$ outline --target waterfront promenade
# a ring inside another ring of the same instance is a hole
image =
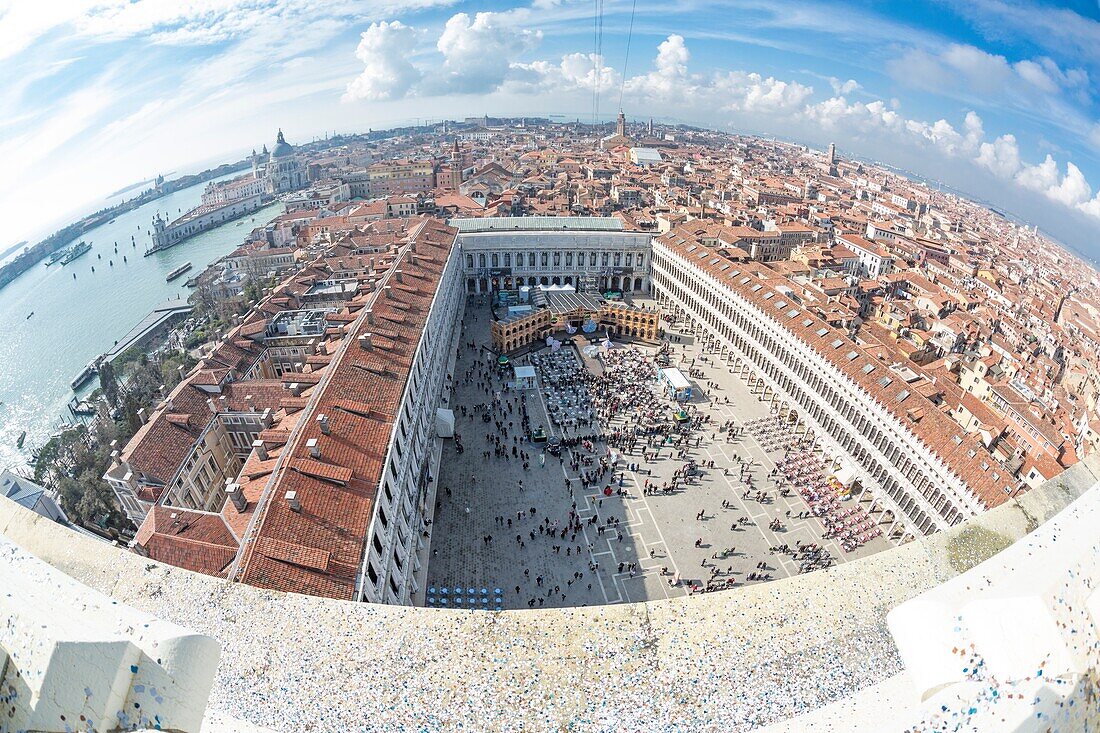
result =
[[[142,343],[164,326],[174,320],[193,311],[193,306],[180,296],[176,299],[166,301],[155,308],[109,350],[103,354],[103,358],[112,362],[132,347]]]
[[[140,320],[170,299],[186,298],[190,292],[182,278],[168,283],[165,275],[189,260],[198,272],[242,243],[253,227],[265,223],[283,210],[280,203],[264,208],[237,223],[207,231],[172,249],[149,257],[140,256],[150,240],[147,233],[154,213],[158,210],[175,213],[198,204],[204,184],[173,193],[127,213],[81,236],[92,246],[92,251],[66,267],[36,265],[0,290],[0,371],[6,378],[0,381],[0,467],[23,465],[30,456],[30,449],[47,441],[59,419],[66,423],[72,419],[67,406],[73,395],[70,382],[91,360],[128,342]],[[17,437],[26,430],[25,450],[17,448]]]

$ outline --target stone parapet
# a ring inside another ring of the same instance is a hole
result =
[[[256,589],[162,565],[74,534],[17,507],[0,504],[0,534],[58,570],[123,604],[218,640],[223,651],[208,705],[211,711],[279,730],[539,730],[744,731],[767,725],[769,730],[901,730],[926,718],[927,706],[946,693],[992,710],[993,698],[961,688],[956,674],[912,655],[910,637],[891,633],[888,615],[904,625],[905,603],[945,584],[970,570],[980,578],[985,568],[971,570],[1005,548],[1048,555],[1079,553],[1076,568],[1095,565],[1095,555],[1034,531],[1091,489],[1100,477],[1100,458],[1092,457],[1043,486],[954,528],[878,554],[823,571],[726,592],[638,604],[493,613],[356,604]],[[1095,658],[1084,654],[1070,672],[1087,688]],[[936,601],[941,609],[929,623],[941,623],[964,595]],[[1034,593],[1049,600],[1060,579],[1053,577]],[[1049,564],[1054,575],[1071,572],[1069,561]],[[993,585],[1012,581],[1010,572],[987,576]],[[1086,623],[1075,596],[1074,623]],[[939,647],[955,633],[940,630]]]

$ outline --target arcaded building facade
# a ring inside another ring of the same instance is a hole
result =
[[[458,242],[462,251],[466,292],[478,293],[516,289],[523,286],[550,285],[568,285],[591,292],[649,292],[648,272],[651,232],[626,229],[622,220],[614,217],[533,217],[491,217],[476,219],[456,219],[448,222],[459,230]]]
[[[904,538],[930,534],[1006,501],[1017,486],[974,435],[968,435],[921,393],[912,373],[884,362],[795,302],[790,295],[770,286],[767,270],[754,263],[732,263],[677,229],[653,240],[652,280],[658,302],[677,315],[705,325],[709,342],[800,431],[812,431],[817,445],[872,496]]]

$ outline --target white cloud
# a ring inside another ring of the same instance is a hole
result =
[[[986,168],[1001,178],[1011,178],[1019,171],[1021,164],[1019,150],[1015,136],[1007,133],[995,139],[992,143],[986,142],[981,143],[978,156],[974,159],[977,164]]]
[[[1087,215],[1100,219],[1100,192],[1098,192],[1096,196],[1086,202],[1079,204],[1077,208]]]
[[[716,77],[712,84],[712,91],[721,96],[724,110],[751,113],[770,113],[791,111],[800,108],[813,92],[812,88],[793,81],[783,81],[770,77],[764,78],[760,74],[741,71],[732,71]]]
[[[512,64],[524,53],[536,47],[542,38],[541,31],[533,31],[514,26],[503,13],[479,12],[471,19],[467,13],[457,13],[448,20],[436,45],[444,60],[441,74],[428,76],[426,81],[435,93],[483,93],[493,91],[503,83]]]
[[[693,85],[687,71],[687,64],[690,59],[690,53],[682,36],[673,33],[659,44],[653,70],[646,74],[627,79],[626,90],[633,94],[667,100],[683,98],[693,93]]]
[[[548,92],[590,91],[597,87],[603,90],[616,90],[620,83],[620,77],[617,71],[603,63],[603,58],[595,54],[573,53],[562,57],[560,64],[549,61],[537,61],[529,63],[515,63],[511,65],[504,90],[523,93]]]
[[[1089,79],[1087,72],[1078,68],[1061,69],[1051,58],[1043,57],[1012,62],[1002,55],[992,54],[973,46],[955,43],[949,45],[937,54],[918,49],[911,49],[888,65],[891,75],[899,81],[940,93],[949,92],[964,92],[987,97],[1001,97],[1011,95],[1010,100],[1032,103],[1040,102],[1047,97],[1059,95],[1066,91],[1087,90]]]
[[[374,22],[362,34],[355,53],[356,57],[364,63],[364,69],[347,87],[344,97],[346,101],[359,99],[372,100],[385,100],[403,97],[421,78],[421,74],[407,59],[406,52],[416,41],[418,32],[398,21],[386,22]]]
[[[838,96],[848,94],[862,89],[861,85],[853,79],[849,79],[845,82],[835,77],[829,77],[828,80],[833,90],[834,94]]]
[[[1086,203],[1091,195],[1091,188],[1078,167],[1071,162],[1067,163],[1067,170],[1064,176],[1059,172],[1057,164],[1049,153],[1042,164],[1034,165],[1024,165],[1014,178],[1023,187],[1042,193],[1051,200],[1070,207],[1076,207]]]

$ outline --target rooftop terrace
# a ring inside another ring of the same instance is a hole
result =
[[[639,604],[495,613],[366,605],[263,590],[165,566],[70,532],[9,502],[0,502],[0,529],[5,555],[18,560],[0,564],[0,584],[11,589],[14,575],[51,582],[68,604],[33,604],[21,592],[0,598],[8,614],[33,617],[41,628],[32,651],[26,637],[0,628],[0,647],[10,659],[2,689],[21,673],[16,709],[22,717],[35,691],[54,684],[78,685],[96,666],[73,666],[64,677],[42,678],[50,636],[92,639],[89,598],[109,597],[108,613],[156,617],[156,633],[186,642],[153,653],[157,668],[139,673],[192,684],[163,683],[177,696],[182,688],[202,696],[204,673],[214,680],[207,706],[207,730],[226,729],[225,715],[274,729],[347,730],[456,730],[614,730],[795,731],[981,730],[1085,730],[1100,723],[1094,699],[1100,650],[1100,562],[1096,524],[1100,517],[1100,457],[1094,455],[1040,488],[947,531],[833,569],[729,592]],[[147,693],[146,682],[132,671],[115,682],[124,701]],[[193,730],[195,699],[172,700],[183,713],[164,710],[182,730]],[[214,673],[209,649],[186,629],[218,640],[222,653]],[[35,729],[61,731],[67,725],[54,716]],[[134,634],[132,624],[114,633]],[[23,717],[7,724],[25,728]],[[60,578],[62,572],[88,588]]]

